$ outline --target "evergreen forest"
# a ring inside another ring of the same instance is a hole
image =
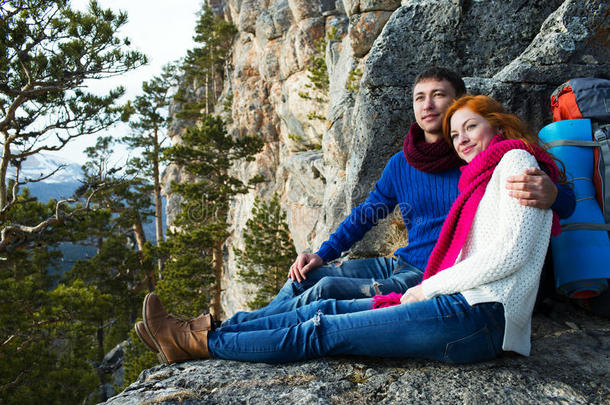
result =
[[[220,299],[226,245],[230,226],[227,214],[232,199],[254,189],[266,179],[258,175],[244,181],[232,175],[230,169],[235,163],[252,161],[264,144],[258,133],[233,137],[228,130],[230,115],[214,114],[223,86],[225,63],[237,30],[204,7],[196,14],[195,46],[178,61],[170,61],[156,76],[143,79],[140,94],[125,102],[125,88],[118,87],[101,96],[88,92],[86,82],[103,80],[135,70],[147,62],[147,56],[134,49],[119,30],[129,21],[126,13],[102,8],[93,0],[86,11],[73,10],[68,0],[15,0],[0,2],[0,285],[0,404],[48,403],[53,404],[97,403],[107,399],[109,385],[116,393],[136,379],[141,371],[158,363],[155,355],[139,342],[132,327],[140,319],[142,298],[149,292],[156,292],[171,311],[189,318],[207,310],[222,318]],[[242,282],[260,287],[248,304],[253,310],[268,302],[281,286],[295,251],[276,195],[270,202],[256,200],[246,231],[245,247],[236,250]],[[27,188],[54,175],[58,169],[31,179],[21,174],[24,161],[38,154],[59,151],[81,137],[93,137],[95,145],[87,148],[78,188],[71,197],[38,201]],[[193,181],[165,185],[181,197],[180,211],[168,232],[162,222],[162,173],[170,164],[179,167]],[[72,265],[68,271],[59,271],[63,253],[59,247],[66,243],[92,248],[95,254]],[[122,386],[114,380],[103,358],[118,344],[124,352]],[[134,152],[126,164],[118,168],[111,156],[119,144]],[[184,128],[180,143],[171,145],[167,131],[177,119]],[[128,136],[112,137],[103,132],[120,121],[129,124]],[[147,237],[143,226],[154,223],[155,238]]]

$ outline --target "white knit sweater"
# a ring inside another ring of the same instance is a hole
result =
[[[484,195],[478,207],[470,230],[464,245],[454,265],[425,280],[422,284],[422,290],[427,299],[440,295],[461,292],[470,305],[486,302],[500,302],[504,305],[505,325],[503,351],[514,351],[527,356],[530,352],[531,317],[539,284],[539,279],[549,242],[552,219],[552,211],[520,205],[517,199],[510,197],[506,188],[508,176],[520,174],[528,167],[538,167],[535,158],[525,150],[511,150],[503,156],[493,173]]]

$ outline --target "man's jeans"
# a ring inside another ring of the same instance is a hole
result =
[[[367,259],[349,260],[338,265],[332,264],[319,267],[308,272],[302,283],[294,282],[289,279],[281,289],[275,299],[264,308],[251,312],[239,312],[221,324],[227,326],[274,314],[290,311],[318,300],[331,298],[339,300],[372,297],[377,294],[387,294],[391,292],[403,293],[409,288],[422,282],[423,272],[414,266],[399,258],[392,258],[380,257]]]
[[[212,357],[245,361],[275,363],[305,360],[330,355],[360,355],[398,358],[407,357],[424,358],[453,363],[465,363],[485,361],[497,357],[501,352],[505,322],[502,303],[486,303],[470,306],[460,293],[451,295],[442,295],[432,299],[375,310],[371,309],[371,299],[347,300],[320,300],[292,311],[220,328],[208,334],[208,347]]]

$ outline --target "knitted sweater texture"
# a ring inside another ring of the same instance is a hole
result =
[[[461,195],[454,202],[441,231],[439,238],[431,255],[423,277],[424,281],[438,272],[455,264],[456,259],[463,246],[476,212],[479,203],[486,190],[487,185],[498,163],[506,152],[513,149],[524,149],[531,153],[541,165],[545,166],[552,180],[557,181],[559,174],[558,168],[549,154],[539,147],[535,146],[530,146],[519,140],[505,140],[504,135],[499,134],[491,140],[487,149],[476,156],[468,165],[461,168],[462,174],[458,186]],[[557,236],[561,232],[558,216],[554,212],[551,236]]]
[[[445,218],[458,194],[458,184],[461,173],[458,168],[440,173],[428,173],[414,168],[406,161],[403,151],[392,156],[373,190],[365,201],[352,209],[349,215],[316,253],[326,262],[332,261],[351,248],[353,244],[362,239],[365,234],[382,219],[393,212],[394,208],[398,205],[409,236],[409,245],[396,250],[394,254],[420,269],[425,269],[430,255],[439,236]],[[568,218],[576,207],[574,193],[569,186],[559,185],[557,199],[552,208],[558,212],[560,218]]]
[[[503,345],[504,350],[517,352],[524,355],[530,355],[531,316],[539,283],[540,273],[549,243],[552,219],[552,211],[539,209],[520,205],[517,200],[509,197],[506,187],[507,177],[522,173],[527,167],[538,167],[536,160],[531,154],[524,150],[511,150],[504,155],[495,169],[477,209],[472,225],[462,249],[454,265],[421,282],[423,291],[427,299],[443,294],[462,293],[470,305],[486,302],[499,302],[503,304],[506,322]]]
[[[354,209],[316,253],[326,262],[334,260],[358,241],[381,219],[392,213],[397,204],[409,234],[409,244],[397,250],[394,254],[420,269],[425,269],[430,254],[435,244],[444,221],[453,201],[457,198],[460,173],[459,168],[439,173],[427,173],[416,169],[409,165],[402,151],[391,158],[374,188],[365,201]]]

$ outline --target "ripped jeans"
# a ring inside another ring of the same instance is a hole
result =
[[[484,303],[470,306],[460,293],[449,295],[444,295],[428,300],[380,309],[371,310],[371,299],[347,300],[321,300],[291,311],[217,329],[208,333],[208,345],[211,357],[256,362],[278,363],[297,361],[335,355],[359,355],[398,358],[423,358],[452,363],[469,363],[490,360],[501,354],[504,329],[504,311],[501,303]]]
[[[336,299],[341,300],[372,297],[377,294],[387,294],[391,292],[404,293],[407,289],[420,283],[424,272],[400,258],[379,257],[366,259],[348,260],[338,265],[334,264],[324,265],[310,271],[303,282],[294,282],[289,279],[281,289],[274,300],[264,308],[251,312],[238,312],[229,319],[223,322],[223,326],[232,325],[275,314],[290,311],[313,302],[323,299]]]

